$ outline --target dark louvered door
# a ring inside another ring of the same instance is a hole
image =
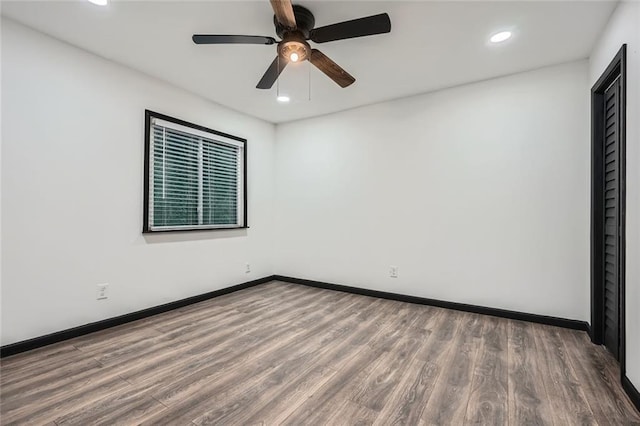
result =
[[[605,91],[604,120],[604,189],[604,243],[604,344],[618,359],[619,355],[620,297],[620,201],[620,152],[619,144],[620,132],[619,124],[620,110],[620,80],[619,78]]]

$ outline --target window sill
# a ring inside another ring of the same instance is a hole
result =
[[[236,230],[249,229],[251,226],[241,226],[237,227],[233,227],[213,228],[201,228],[179,229],[165,229],[153,230],[143,229],[142,234],[153,234],[176,233],[204,232],[217,231],[225,231]]]

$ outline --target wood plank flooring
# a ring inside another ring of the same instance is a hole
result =
[[[447,424],[534,425],[640,425],[640,418],[619,385],[617,364],[604,348],[592,345],[584,332],[331,291],[278,282],[272,282],[138,321],[1,360],[0,370],[0,420],[3,425],[132,425],[245,425],[264,424],[305,425],[443,425]]]

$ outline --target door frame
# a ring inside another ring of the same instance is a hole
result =
[[[619,76],[621,88],[620,93],[619,143],[620,159],[619,169],[620,231],[618,254],[620,287],[619,292],[619,357],[621,377],[625,376],[625,355],[626,343],[625,310],[625,279],[626,213],[626,45],[624,43],[611,62],[591,90],[591,236],[590,240],[591,250],[590,262],[591,270],[591,329],[590,336],[593,343],[602,345],[604,341],[604,272],[603,268],[604,254],[604,162],[604,107],[605,99],[604,92]]]

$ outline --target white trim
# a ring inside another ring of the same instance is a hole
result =
[[[196,230],[219,229],[236,229],[245,228],[245,226],[240,224],[227,224],[225,225],[190,225],[168,226],[150,226],[150,230],[154,231],[163,230]]]
[[[150,130],[149,135],[150,140],[148,141],[149,147],[149,156],[147,159],[149,172],[148,183],[148,210],[147,214],[148,218],[147,220],[148,222],[147,227],[148,225],[149,229],[154,222],[154,189],[155,191],[154,182],[155,175],[154,164],[154,149],[155,151],[153,132]]]
[[[203,183],[204,179],[203,162],[203,145],[204,143],[202,137],[198,141],[198,155],[197,159],[198,173],[198,181],[197,210],[198,224],[201,225],[203,224]]]
[[[236,203],[237,207],[237,223],[244,227],[244,198],[243,193],[245,188],[244,175],[244,145],[238,149],[237,156],[237,182],[236,195],[237,199]]]
[[[152,125],[164,127],[204,138],[225,144],[241,148],[244,143],[213,133],[209,132],[202,131],[198,129],[178,124],[168,121],[157,118],[153,118],[151,121]]]

